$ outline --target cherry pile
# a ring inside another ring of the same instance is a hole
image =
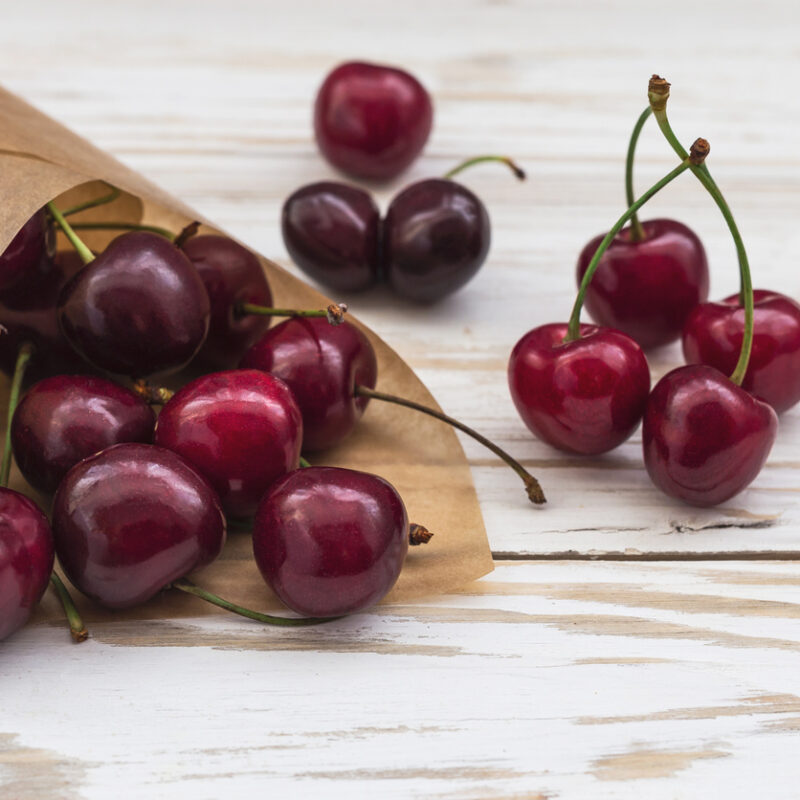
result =
[[[628,438],[642,421],[644,463],[654,484],[665,493],[693,505],[710,506],[723,502],[749,486],[763,467],[777,434],[777,415],[800,402],[800,304],[774,291],[753,290],[745,248],[732,214],[705,163],[710,145],[699,138],[688,153],[673,134],[666,112],[670,84],[654,75],[649,84],[649,104],[634,126],[626,166],[627,210],[609,232],[590,241],[580,254],[577,267],[579,290],[569,322],[540,326],[523,336],[511,353],[508,370],[511,395],[523,421],[535,435],[558,449],[585,454],[605,453]],[[691,171],[714,199],[731,231],[739,261],[741,288],[738,294],[716,303],[707,303],[709,279],[706,257],[698,235],[676,220],[659,219],[640,222],[636,213],[651,197],[685,171]],[[635,201],[632,174],[636,144],[643,126],[651,114],[681,163]],[[649,368],[643,351],[681,338],[687,365],[668,372],[650,392]],[[580,314],[584,302],[597,325],[580,325]]]
[[[397,580],[409,545],[424,544],[432,535],[420,525],[411,524],[399,493],[381,477],[349,469],[309,465],[300,452],[321,452],[346,439],[373,400],[405,405],[449,422],[488,446],[518,473],[532,502],[545,502],[539,484],[518,462],[476,432],[437,411],[377,390],[377,357],[365,333],[345,319],[346,306],[337,303],[320,310],[276,309],[262,266],[254,254],[227,237],[199,234],[196,222],[179,233],[107,221],[97,226],[127,229],[99,253],[90,252],[77,232],[91,223],[70,224],[68,217],[119,196],[115,192],[75,209],[61,209],[51,202],[35,216],[3,255],[8,285],[0,291],[4,341],[17,349],[1,366],[13,376],[1,484],[6,486],[12,453],[29,485],[53,497],[51,524],[32,500],[0,488],[0,636],[5,637],[25,622],[50,580],[62,601],[76,640],[87,635],[65,586],[53,570],[54,555],[75,588],[109,610],[136,607],[168,589],[177,589],[253,619],[274,625],[309,625],[355,612],[381,600]],[[277,617],[242,608],[197,586],[186,577],[212,563],[223,552],[229,520],[251,520],[254,558],[266,582],[298,617]],[[64,232],[74,251],[54,254],[50,245],[56,225]],[[168,374],[183,385],[176,392],[160,384]],[[38,379],[22,396],[25,377]],[[288,318],[270,329],[271,317]],[[188,364],[196,377],[184,378]]]

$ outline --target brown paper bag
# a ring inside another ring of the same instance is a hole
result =
[[[411,519],[436,533],[429,544],[411,549],[402,573],[386,602],[404,602],[426,595],[440,594],[483,575],[492,570],[492,559],[468,466],[458,439],[448,425],[412,411],[373,400],[356,432],[341,446],[312,458],[312,463],[345,466],[375,473],[392,482],[404,499]],[[125,193],[117,202],[84,212],[80,221],[111,220],[151,224],[177,231],[196,218],[204,222],[202,232],[220,232],[209,223],[139,175],[13,95],[0,88],[0,253],[33,212],[55,197],[62,208],[106,192],[99,179],[114,185]],[[198,583],[232,601],[263,611],[281,607],[264,583],[252,559],[250,534],[231,530],[221,559],[194,577]],[[174,590],[166,592],[140,608],[111,614],[98,608],[74,591],[75,599],[87,622],[109,619],[162,618],[224,612]],[[368,329],[361,326],[376,349],[379,367],[378,388],[438,408],[433,397],[400,357]],[[331,301],[268,260],[261,258],[278,307],[321,307]],[[41,621],[63,618],[58,604],[48,591],[36,618]],[[92,248],[103,248],[115,233],[98,231],[85,234],[85,241]],[[11,486],[36,498],[47,510],[48,500],[35,494],[14,469]],[[0,378],[0,413],[6,417],[9,382]]]

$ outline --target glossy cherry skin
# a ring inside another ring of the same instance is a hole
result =
[[[754,290],[754,307],[753,345],[742,388],[768,403],[780,414],[800,402],[800,305],[786,295],[766,290]],[[727,375],[732,375],[739,357],[744,329],[744,312],[737,293],[719,302],[705,303],[695,308],[685,324],[682,338],[683,350],[687,363],[700,363],[712,366]]]
[[[721,503],[742,491],[755,479],[765,462],[776,437],[778,417],[772,408],[733,383],[722,372],[704,365],[692,365],[676,369],[666,375],[657,383],[649,397],[643,420],[643,449],[645,465],[654,484],[666,494],[695,506],[712,506]]]
[[[325,181],[304,186],[294,192],[284,203],[281,221],[284,243],[293,261],[312,278],[329,287],[344,292],[359,291],[367,288],[378,282],[380,269],[379,257],[380,217],[379,209],[370,195],[362,189],[339,182]]]
[[[360,178],[386,180],[396,177],[415,160],[426,143],[432,126],[433,110],[430,96],[418,80],[405,71],[391,67],[361,62],[348,62],[337,67],[327,76],[317,94],[314,110],[314,131],[319,148],[330,163],[345,172]]]
[[[414,301],[433,302],[451,293],[469,281],[481,267],[489,250],[491,234],[489,217],[484,205],[470,190],[455,181],[437,178],[424,180],[409,186],[395,196],[388,209],[384,223],[384,268],[388,282],[397,293]]]
[[[200,277],[186,255],[161,235],[137,231],[121,235],[64,286],[59,299],[58,316],[62,331],[78,353],[98,367],[113,373],[137,377],[177,371],[191,360],[204,342],[209,329],[210,307],[208,295]]]
[[[47,519],[35,503],[17,492],[6,488],[0,488],[0,642],[23,625],[47,588],[54,561],[53,537]]]
[[[73,350],[59,328],[56,307],[61,288],[66,282],[82,265],[60,252],[55,262],[47,258],[42,259],[35,269],[27,272],[14,286],[0,293],[0,322],[7,331],[0,335],[0,370],[12,375],[20,346],[26,342],[30,342],[36,347],[25,378],[33,380],[55,373],[76,373],[92,371],[92,367],[88,364]]]
[[[198,355],[198,360],[218,368],[230,367],[236,364],[250,345],[269,327],[270,318],[238,313],[238,307],[243,303],[272,307],[272,295],[263,269],[257,257],[250,251],[230,238],[216,235],[202,235],[190,238],[182,247],[203,281],[210,303],[210,325],[207,338]]]
[[[109,609],[130,608],[146,602],[175,580],[210,564],[221,553],[226,533],[225,520],[217,497],[207,481],[177,454],[151,445],[128,443],[114,446],[80,462],[67,473],[56,494],[53,509],[53,531],[59,560],[72,583],[88,597]]]
[[[708,298],[709,276],[706,255],[700,239],[686,226],[673,220],[656,219],[642,222],[645,238],[634,243],[630,238],[630,228],[624,228],[615,238],[603,256],[586,293],[585,306],[595,323],[623,331],[636,340],[645,350],[677,340],[692,308]],[[577,267],[578,285],[605,234],[590,241],[581,252]]]
[[[260,504],[254,525],[253,540],[255,560],[265,580],[283,602],[294,611],[307,616],[326,617],[355,613],[377,603],[389,592],[399,576],[408,548],[408,520],[403,501],[390,483],[372,474],[334,467],[310,467],[290,473],[274,484]]]
[[[0,255],[0,290],[5,290],[14,284],[24,276],[26,272],[36,270],[40,261],[44,258],[51,257],[54,252],[54,237],[52,228],[43,209],[33,215],[18,232],[7,247]]]
[[[302,417],[290,390],[280,379],[259,370],[247,369],[215,373],[199,377],[179,390],[162,409],[156,425],[155,443],[178,453],[207,478],[219,496],[224,510],[233,517],[248,517],[254,514],[261,498],[272,483],[287,472],[298,467],[302,437]]]
[[[69,469],[81,460],[113,445],[125,442],[152,443],[156,414],[142,398],[125,388],[102,378],[89,376],[54,376],[38,383],[30,389],[15,410],[11,430],[11,436],[15,459],[22,474],[31,485],[44,492],[53,493]]]
[[[598,454],[611,450],[631,436],[641,419],[650,386],[649,368],[641,348],[628,336],[616,330],[590,325],[580,325],[581,339],[566,343],[562,341],[567,332],[567,323],[554,323],[535,328],[520,339],[511,354],[508,369],[508,378],[512,398],[523,421],[538,438],[562,450],[583,454]]]
[[[374,389],[377,378],[377,360],[374,350],[365,335],[348,321],[334,327],[322,318],[291,318],[272,328],[245,354],[240,367],[264,370],[285,381],[295,399],[303,418],[303,451],[321,450],[336,445],[349,435],[363,414],[369,399],[353,395],[356,384]]]

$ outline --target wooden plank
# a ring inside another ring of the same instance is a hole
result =
[[[60,626],[26,628],[1,648],[0,786],[15,800],[60,797],[105,800],[112,788],[164,798],[305,794],[317,797],[699,797],[713,789],[725,797],[793,797],[800,774],[795,754],[800,715],[797,668],[800,657],[800,577],[795,563],[619,564],[564,562],[555,564],[501,563],[491,577],[455,594],[408,606],[387,607],[311,630],[269,630],[229,617],[95,626],[89,643],[72,647]]]

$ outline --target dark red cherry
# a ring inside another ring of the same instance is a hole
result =
[[[165,238],[156,234],[137,231],[121,235],[64,286],[59,299],[59,322],[65,335],[77,352],[96,366],[113,373],[138,377],[177,371],[191,360],[203,344],[209,328],[210,310],[209,298],[202,281],[186,255]]]
[[[178,453],[207,478],[218,494],[226,513],[236,517],[253,516],[263,494],[275,480],[298,466],[302,437],[302,417],[289,388],[279,379],[262,371],[249,369],[227,371],[199,377],[179,390],[163,408],[157,421],[155,443]]]
[[[703,365],[691,365],[672,370],[656,384],[647,402],[642,428],[644,461],[653,483],[666,494],[696,506],[711,506],[721,503],[742,491],[755,479],[764,464],[776,437],[778,416],[769,405],[755,398],[716,369]]]
[[[377,378],[377,362],[375,352],[365,335],[348,321],[334,327],[323,318],[291,318],[270,329],[246,354],[241,364],[242,368],[263,370],[276,376],[287,384],[299,407],[303,421],[303,450],[319,450],[334,446],[348,436],[363,414],[369,398],[354,396],[355,385],[375,388]]]
[[[785,295],[767,290],[754,290],[754,309],[753,344],[747,371],[741,387],[768,403],[780,414],[800,402],[800,305]],[[688,319],[683,332],[683,352],[688,363],[700,363],[712,366],[727,375],[732,374],[739,358],[744,328],[744,311],[737,293],[719,302],[706,303],[696,307]]]
[[[319,148],[329,162],[343,171],[360,178],[387,180],[398,175],[414,161],[426,143],[432,126],[433,110],[430,98],[424,87],[410,74],[397,68],[361,62],[347,62],[334,69],[326,78],[318,92],[314,110],[314,129]]]
[[[399,576],[408,547],[408,518],[401,497],[388,482],[374,475],[347,469],[327,467],[310,467],[289,473],[272,486],[259,506],[253,530],[253,544],[256,563],[268,584],[289,608],[306,616],[327,617],[354,613],[375,604],[387,594]]]
[[[54,250],[54,232],[43,209],[33,215],[18,232],[7,247],[0,255],[0,290],[4,290],[12,286],[27,273],[36,271],[41,260],[52,257]]]
[[[632,337],[645,349],[663,345],[678,339],[691,310],[708,298],[709,276],[705,251],[698,237],[685,225],[670,219],[654,219],[642,223],[645,238],[631,242],[629,227],[624,228],[615,238],[603,256],[586,293],[585,306],[594,321],[600,325],[618,329]],[[579,284],[604,235],[599,235],[585,246],[578,259],[577,276]]]
[[[10,375],[13,371],[19,349],[24,342],[31,342],[35,349],[26,377],[33,380],[55,373],[88,372],[92,369],[72,348],[63,335],[58,324],[56,308],[60,290],[70,276],[82,266],[59,253],[55,263],[48,258],[42,259],[34,270],[30,271],[12,287],[0,293],[0,323],[6,330],[0,334],[0,370]]]
[[[638,425],[645,407],[650,384],[649,368],[641,348],[632,338],[618,331],[591,325],[580,325],[581,339],[564,343],[568,324],[554,323],[535,328],[520,339],[511,354],[508,369],[508,378],[512,398],[523,421],[537,437],[559,449],[584,454],[599,454],[612,449],[630,437]]]
[[[285,202],[282,211],[282,231],[284,243],[293,261],[311,277],[327,286],[342,292],[359,291],[368,288],[379,280],[379,255],[380,213],[371,195],[361,189],[338,182],[326,181],[307,185],[294,192]]]
[[[237,307],[246,303],[268,307],[272,305],[272,295],[263,269],[257,257],[250,251],[230,238],[216,235],[202,235],[189,238],[181,247],[197,270],[208,294],[210,303],[210,325],[207,338],[198,355],[198,359],[217,368],[230,367],[236,364],[246,350],[270,325],[269,317],[238,314]]]
[[[484,205],[470,190],[455,181],[437,178],[424,180],[409,186],[394,197],[389,206],[384,223],[384,242],[383,263],[387,281],[398,294],[413,300],[425,302],[435,301],[458,289],[472,278],[484,262],[490,246],[490,221]]]
[[[54,560],[53,537],[47,519],[35,503],[18,492],[5,488],[0,488],[0,642],[19,628],[28,620],[33,609],[38,603],[47,587]]]
[[[225,539],[225,520],[216,495],[206,480],[176,453],[150,445],[128,443],[114,446],[80,462],[67,473],[56,494],[53,509],[53,531],[59,560],[72,583],[89,598],[110,609],[128,608],[146,602],[175,580],[211,563],[221,552]]]
[[[23,475],[32,486],[47,493],[53,493],[69,469],[81,460],[113,445],[125,442],[152,443],[155,417],[149,405],[139,396],[125,388],[102,378],[87,376],[56,376],[39,382],[29,390],[16,409],[12,423],[11,436],[15,459]]]

